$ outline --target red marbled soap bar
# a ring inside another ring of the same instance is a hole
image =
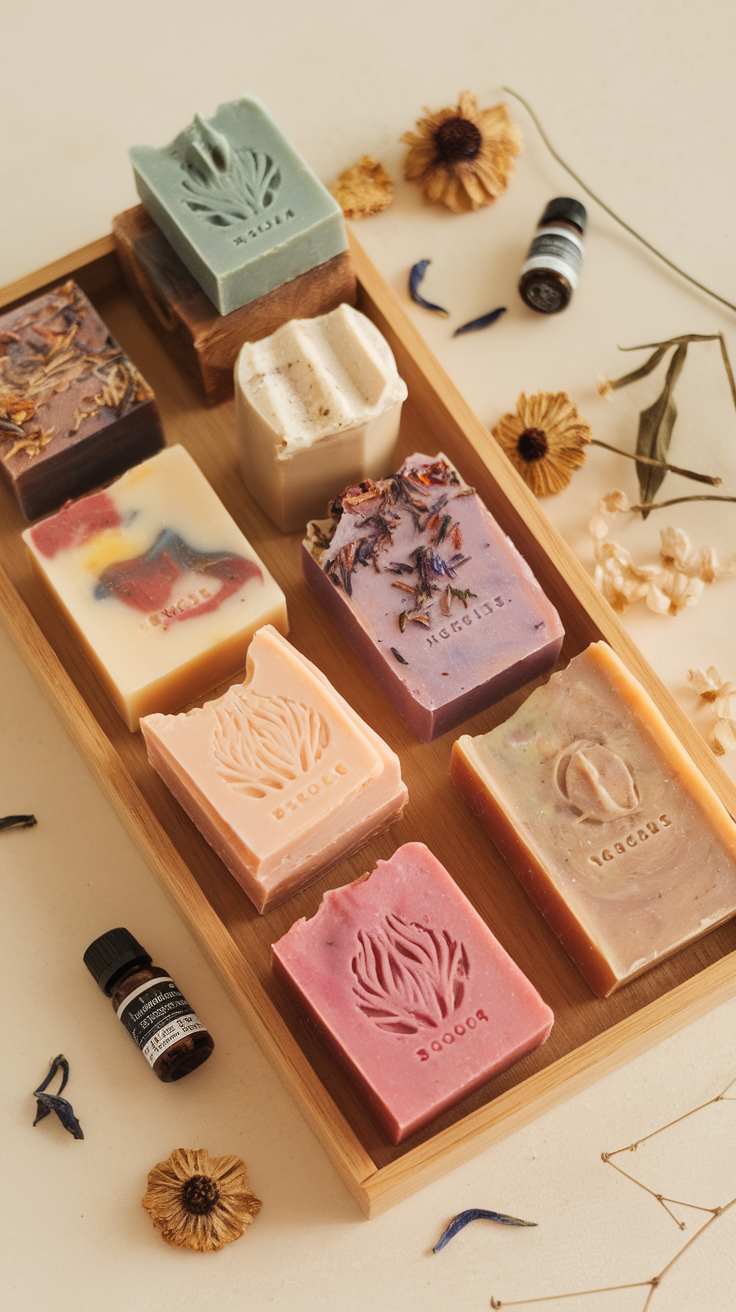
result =
[[[430,741],[552,668],[565,636],[558,614],[538,584],[529,567],[482,502],[444,458],[414,454],[392,477],[347,489],[332,505],[338,522],[312,521],[302,548],[305,578],[418,739]]]
[[[274,970],[298,996],[359,1086],[378,1121],[396,1144],[542,1044],[551,1030],[553,1014],[433,854],[421,843],[405,844],[363,880],[326,893],[314,918],[300,920],[271,948]]]

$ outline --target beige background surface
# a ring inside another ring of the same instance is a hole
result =
[[[647,1279],[662,1268],[693,1232],[702,1213],[691,1212],[683,1235],[653,1200],[600,1162],[600,1153],[628,1143],[717,1093],[736,1073],[733,1001],[381,1218],[365,1222],[112,812],[5,635],[0,644],[0,810],[36,812],[37,829],[0,834],[4,902],[0,921],[7,1039],[1,1077],[4,1162],[0,1215],[8,1312],[197,1308],[240,1309],[481,1309],[495,1296],[506,1301]],[[528,143],[509,191],[492,209],[461,218],[422,203],[417,191],[401,180],[401,135],[427,106],[451,104],[466,87],[493,104],[505,83],[530,99],[559,151],[610,204],[692,274],[736,302],[734,65],[736,10],[728,3],[463,0],[458,3],[290,4],[208,3],[51,4],[5,10],[3,28],[0,285],[108,231],[111,216],[136,201],[125,149],[134,142],[165,143],[191,118],[244,91],[258,94],[325,182],[366,150],[382,160],[398,181],[394,208],[355,230],[483,421],[492,425],[522,391],[566,389],[605,440],[632,446],[637,412],[652,396],[619,394],[610,407],[595,392],[595,375],[625,372],[617,347],[688,333],[724,331],[736,359],[735,316],[687,288],[590,204],[586,266],[572,306],[556,320],[532,316],[515,296],[518,271],[539,214],[552,194],[579,194],[545,152],[523,109],[515,113]],[[217,1036],[217,1053],[200,1071],[177,1086],[158,1085],[80,964],[88,940],[114,924],[128,924],[173,975]],[[243,1155],[264,1209],[249,1235],[217,1256],[168,1250],[138,1206],[148,1169],[178,1145]],[[657,1191],[713,1207],[735,1196],[736,1106],[723,1102],[624,1160]],[[708,713],[696,712],[684,678],[689,665],[716,663],[724,677],[736,678],[736,581],[730,580],[677,620],[631,612],[631,630],[672,690],[708,733]],[[709,346],[687,363],[672,459],[724,474],[724,492],[736,493],[736,419]],[[695,1244],[651,1300],[655,1311],[731,1309],[736,1291],[736,1207]],[[590,564],[586,526],[595,498],[616,485],[635,492],[630,463],[597,451],[550,514]],[[71,1060],[70,1092],[87,1137],[77,1144],[50,1118],[34,1130],[32,1091],[59,1050]],[[507,1230],[476,1222],[437,1257],[430,1249],[452,1214],[470,1205],[489,1207],[540,1222],[536,1230]],[[736,549],[731,508],[686,506],[676,520],[694,539]],[[449,324],[408,305],[408,266],[431,257],[425,292],[453,311]],[[559,1305],[639,1312],[647,1291],[633,1289]],[[501,303],[509,312],[489,333],[452,341],[456,325]],[[660,522],[616,531],[638,556],[656,557]],[[667,495],[684,494],[672,475]]]

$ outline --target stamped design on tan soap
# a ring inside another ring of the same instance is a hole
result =
[[[216,710],[217,723],[211,744],[217,773],[224,782],[246,796],[261,799],[287,787],[319,765],[331,740],[330,726],[324,716],[312,707],[284,696],[253,693],[231,688]]]
[[[465,982],[470,972],[468,957],[463,944],[454,940],[446,930],[439,932],[415,923],[407,923],[398,916],[389,913],[384,918],[383,928],[370,931],[358,930],[358,949],[351,962],[355,983],[353,988],[360,1010],[382,1030],[399,1035],[415,1034],[424,1029],[440,1029],[461,1006],[465,995]]]
[[[185,194],[183,203],[200,218],[213,226],[224,228],[259,217],[271,206],[280,188],[282,180],[280,167],[267,153],[248,148],[235,149],[225,134],[217,130],[198,113],[186,134],[186,142],[179,156],[182,167],[182,188]]]
[[[552,776],[554,786],[559,794],[578,814],[576,823],[587,821],[606,823],[631,814],[640,804],[638,789],[627,764],[608,747],[593,740],[577,739],[558,753],[553,765]]]

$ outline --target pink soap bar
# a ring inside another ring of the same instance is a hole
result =
[[[268,624],[256,631],[248,650],[245,682],[232,687],[220,698],[183,714],[146,716],[140,722],[150,762],[262,914],[311,883],[399,819],[408,796],[397,756],[337,693],[324,675]]]
[[[544,1042],[552,1027],[553,1013],[502,947],[444,868],[423,843],[412,843],[403,846],[361,881],[326,893],[312,920],[300,919],[272,948],[273,969],[295,991],[362,1090],[377,1120],[396,1144]]]
[[[553,667],[565,635],[558,615],[524,560],[481,501],[444,458],[414,454],[392,477],[347,489],[331,506],[337,523],[312,521],[303,548],[305,578],[411,729],[424,742],[437,737]]]

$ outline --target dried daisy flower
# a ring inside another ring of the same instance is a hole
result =
[[[410,146],[404,168],[406,179],[419,181],[426,200],[443,203],[456,213],[473,210],[490,204],[506,190],[513,167],[513,160],[522,150],[521,131],[510,119],[504,102],[485,110],[479,109],[476,95],[464,91],[456,108],[445,108],[433,113],[425,108],[426,117],[417,122],[418,133],[408,132],[400,138]]]
[[[188,1247],[201,1251],[217,1251],[243,1234],[261,1208],[261,1202],[248,1190],[246,1168],[241,1158],[231,1155],[212,1159],[206,1150],[176,1149],[168,1160],[158,1163],[149,1174],[147,1190],[141,1202],[154,1224],[162,1230],[162,1239],[174,1246]]]
[[[341,173],[335,183],[330,189],[341,207],[346,218],[355,219],[371,216],[384,210],[391,204],[393,197],[393,182],[383,166],[368,155],[364,155],[358,162]]]
[[[585,449],[592,439],[592,428],[578,413],[576,406],[564,392],[552,394],[543,392],[527,397],[522,393],[518,399],[516,414],[505,414],[492,431],[494,437],[534,493],[539,496],[557,493],[568,485],[574,471],[585,463]]]

